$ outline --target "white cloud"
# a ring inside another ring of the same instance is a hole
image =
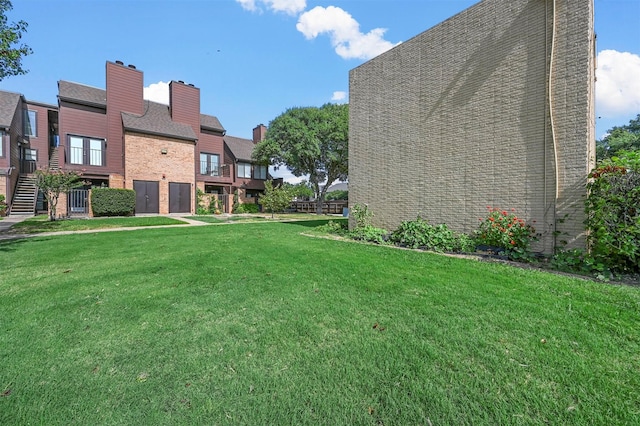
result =
[[[255,11],[257,8],[254,0],[236,0],[242,7],[243,9],[251,11]]]
[[[345,101],[347,97],[347,93],[344,91],[334,91],[331,100],[334,101]]]
[[[386,29],[376,28],[365,34],[360,31],[360,25],[349,13],[338,7],[330,6],[326,8],[318,6],[306,12],[299,17],[296,28],[308,39],[313,39],[322,34],[328,34],[337,54],[345,59],[370,59],[396,46],[383,38]]]
[[[144,99],[164,104],[169,106],[169,83],[161,81],[157,83],[153,83],[148,86],[143,88],[143,97]]]
[[[245,10],[262,12],[262,9],[258,6],[261,4],[273,12],[283,12],[292,15],[296,15],[301,12],[306,8],[306,0],[236,0]]]
[[[620,52],[613,50],[604,50],[598,53],[597,60],[596,106],[598,116],[607,117],[620,117],[640,113],[640,56],[627,52]]]

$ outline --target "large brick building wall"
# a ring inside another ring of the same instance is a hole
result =
[[[391,229],[419,215],[433,223],[446,223],[457,231],[472,232],[487,213],[487,206],[516,210],[518,214],[534,223],[541,238],[535,249],[549,253],[563,239],[573,246],[584,245],[583,207],[586,177],[595,160],[594,114],[595,38],[593,27],[593,0],[485,0],[349,72],[350,73],[350,121],[349,174],[350,204],[366,203],[373,212],[375,225]]]

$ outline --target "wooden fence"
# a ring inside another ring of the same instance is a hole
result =
[[[348,200],[337,200],[335,201],[327,201],[323,203],[322,212],[325,214],[343,214],[343,209],[348,207]],[[316,213],[317,202],[313,201],[293,201],[290,206],[291,210],[296,212],[303,213]]]

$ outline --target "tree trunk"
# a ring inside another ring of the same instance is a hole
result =
[[[322,215],[323,213],[324,196],[324,192],[322,192],[317,199],[316,206],[316,214],[318,215]]]

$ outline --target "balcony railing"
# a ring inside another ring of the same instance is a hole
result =
[[[222,176],[221,172],[221,168],[217,165],[212,165],[207,162],[201,162],[200,165],[200,174],[202,175],[218,177],[218,176]]]

